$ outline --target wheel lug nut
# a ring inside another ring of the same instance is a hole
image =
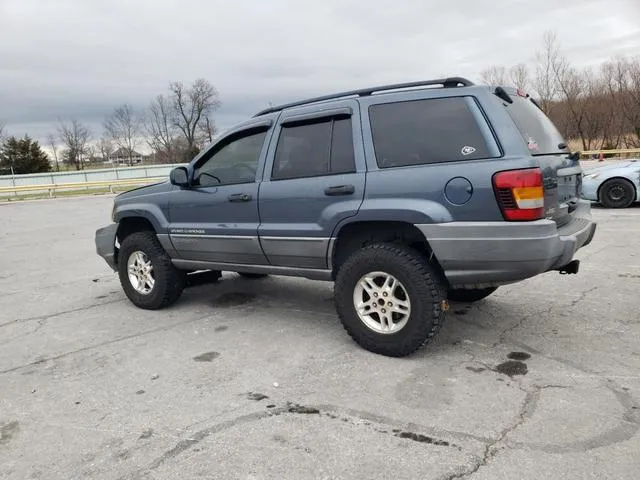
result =
[[[384,297],[387,297],[388,295],[385,291],[383,294]]]
[[[380,311],[384,314],[386,313],[386,310],[384,308]]]
[[[374,293],[373,295],[374,297],[378,297],[378,293]]]
[[[391,307],[393,306],[393,303],[392,302],[388,302],[388,306]]]

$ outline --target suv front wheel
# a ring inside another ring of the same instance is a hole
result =
[[[627,208],[633,203],[636,197],[636,193],[633,184],[627,180],[619,178],[613,178],[603,183],[599,191],[600,202],[607,208]]]
[[[337,312],[347,333],[362,347],[375,353],[395,357],[401,357],[411,354],[437,333],[444,320],[444,306],[446,302],[446,289],[438,274],[420,253],[404,245],[382,243],[366,246],[349,256],[339,270],[335,281],[334,294]]]
[[[121,284],[126,295],[133,304],[141,308],[153,310],[163,308],[175,303],[181,295],[185,286],[186,272],[177,269],[161,245],[153,231],[133,232],[122,241],[118,256],[118,271]]]

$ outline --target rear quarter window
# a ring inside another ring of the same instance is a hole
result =
[[[473,101],[469,101],[468,97],[450,97],[380,104],[369,107],[369,115],[377,164],[381,168],[386,168],[480,159],[498,156],[496,143],[489,145],[486,136],[488,126]],[[470,103],[477,111],[471,111]],[[479,124],[480,120],[484,125]]]

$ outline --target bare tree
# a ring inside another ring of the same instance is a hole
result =
[[[135,113],[131,104],[124,104],[114,109],[113,114],[105,120],[104,125],[105,130],[117,146],[125,152],[129,161],[130,167],[133,163],[133,155],[139,141],[142,123],[139,117]]]
[[[60,171],[59,167],[58,150],[55,137],[54,134],[49,134],[47,137],[47,145],[50,147],[55,166],[56,171]]]
[[[513,66],[509,69],[509,75],[511,83],[516,87],[524,91],[528,90],[530,86],[529,70],[526,64],[520,63]]]
[[[488,85],[505,86],[509,83],[508,80],[506,68],[502,66],[493,65],[484,70],[480,74],[481,80],[483,83]]]
[[[163,95],[158,95],[150,104],[148,113],[145,118],[145,131],[148,138],[147,142],[152,149],[157,153],[161,153],[168,163],[174,162],[175,138],[178,131],[172,120],[172,102]]]
[[[65,156],[68,162],[73,164],[77,170],[83,169],[84,165],[83,157],[87,152],[87,145],[90,138],[90,130],[78,120],[74,119],[67,123],[60,120],[57,128],[60,140],[66,147]]]
[[[212,142],[216,134],[217,130],[214,120],[208,116],[207,116],[201,126],[200,131],[200,148],[203,148],[207,144]]]
[[[114,150],[113,145],[110,138],[102,137],[98,142],[97,149],[103,161],[104,162],[108,161],[112,154]]]
[[[557,86],[558,91],[553,100],[557,103],[562,102],[567,109],[568,113],[564,121],[569,125],[562,125],[565,131],[571,132],[570,135],[572,136],[579,132],[581,119],[580,117],[581,113],[578,103],[579,97],[583,86],[582,79],[576,69],[571,68],[562,72],[561,76],[554,76],[554,82]]]
[[[185,88],[181,82],[174,82],[170,83],[169,88],[171,92],[171,97],[173,114],[172,118],[174,126],[179,129],[187,144],[187,154],[190,157],[198,153],[198,135],[201,131],[203,124],[209,117],[220,105],[218,93],[214,86],[205,79],[197,79],[190,88]]]
[[[619,90],[619,81],[620,75],[624,75],[623,60],[618,58],[605,63],[601,66],[600,73],[603,91],[602,106],[603,114],[606,116],[603,137],[603,142],[604,148],[618,148],[622,143],[625,133],[626,124],[623,112],[624,106],[623,96]]]
[[[567,67],[567,62],[561,53],[560,47],[555,32],[547,31],[543,37],[543,47],[541,51],[536,52],[536,73],[534,81],[534,87],[537,92],[542,108],[545,112],[549,113],[551,108],[552,103],[559,93],[558,77],[563,75]]]
[[[0,121],[0,142],[4,141],[5,133],[5,125],[3,121]]]
[[[631,59],[626,60],[624,64],[624,73],[620,82],[620,92],[624,98],[623,111],[630,135],[625,138],[625,142],[627,146],[633,148],[640,147],[640,55]]]

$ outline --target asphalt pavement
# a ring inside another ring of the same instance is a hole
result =
[[[332,304],[332,284],[280,277],[252,281],[227,272],[220,282],[188,288],[175,306],[156,313],[137,309],[123,295],[118,280],[94,250],[93,231],[109,222],[112,196],[87,197],[0,204],[0,478],[5,479],[343,479],[596,479],[637,480],[640,469],[640,206],[617,212],[594,207],[593,214],[599,225],[593,243],[577,253],[582,262],[579,275],[550,273],[501,289],[475,305],[453,304],[443,329],[434,342],[408,358],[394,359],[372,354],[358,347],[342,329]]]

